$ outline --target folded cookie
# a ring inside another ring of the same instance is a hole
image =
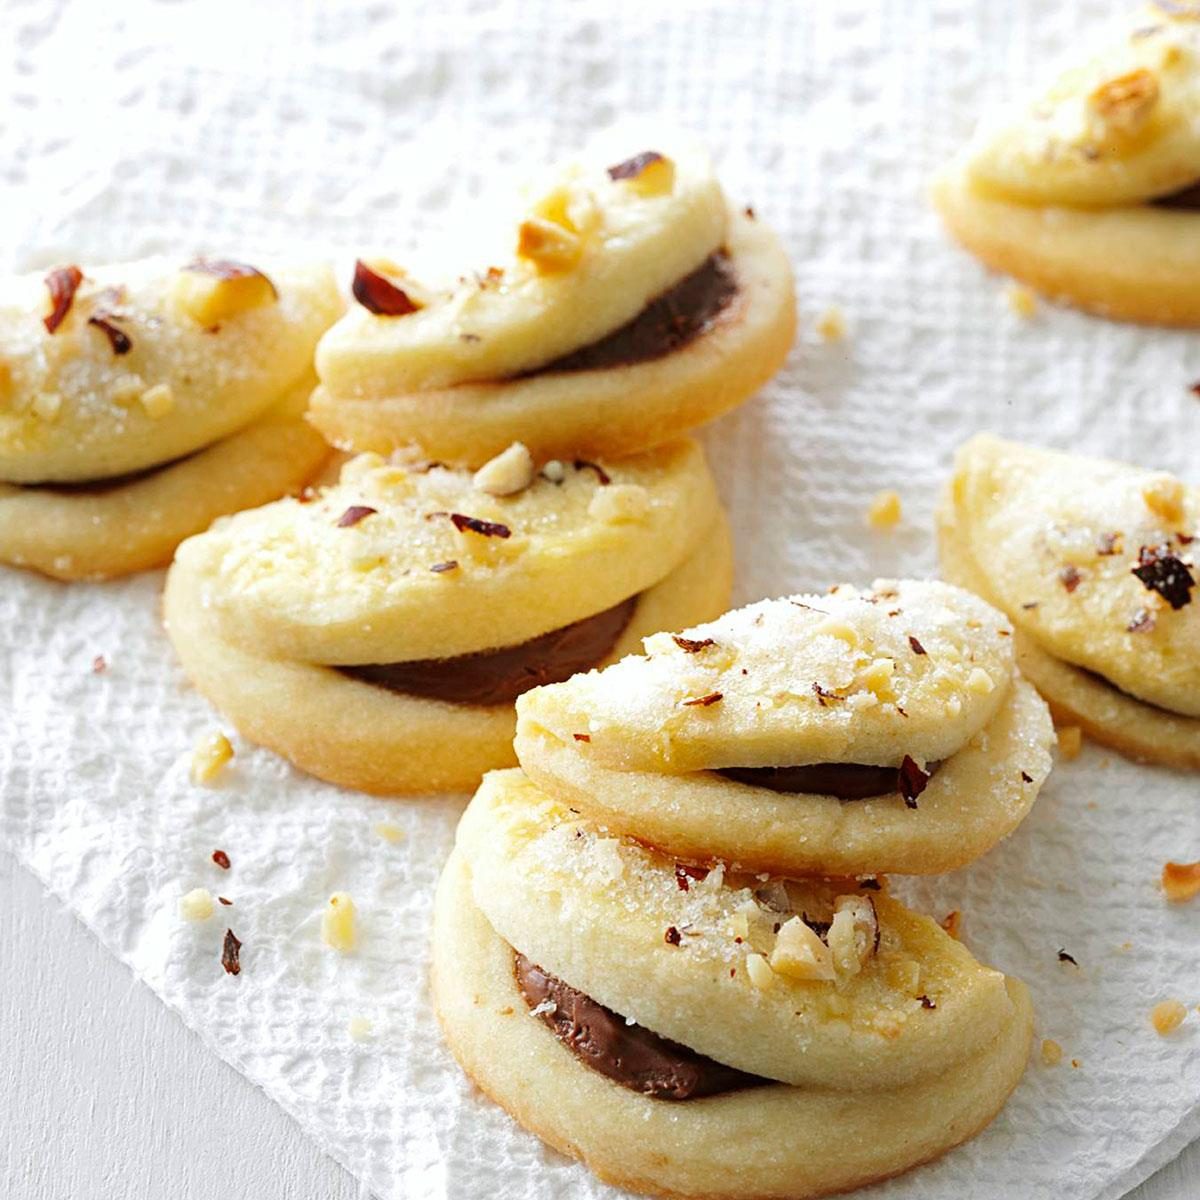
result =
[[[1068,63],[1058,78],[1027,101],[983,124],[966,150],[935,183],[935,200],[951,232],[986,264],[1022,279],[1048,295],[1117,319],[1188,326],[1200,325],[1200,115],[1200,27],[1193,6],[1163,1],[1138,7],[1089,59]]]
[[[437,897],[433,946],[435,1006],[452,1050],[473,1080],[524,1125],[614,1183],[649,1193],[712,1197],[810,1197],[867,1184],[931,1159],[979,1131],[1000,1108],[1024,1070],[1031,1034],[1031,1009],[1024,985],[980,964],[932,920],[912,913],[875,886],[739,874],[719,864],[701,871],[605,830],[542,794],[518,770],[489,774],[465,815]]]
[[[526,772],[545,790],[612,828],[699,862],[714,857],[750,868],[796,874],[933,873],[964,865],[1009,834],[1028,812],[1050,768],[1051,723],[1045,705],[1014,668],[1011,626],[1003,615],[969,593],[942,583],[908,581],[765,601],[728,613],[709,624],[645,640],[645,655],[530,692],[518,702],[517,756]]]
[[[238,262],[204,260],[184,266],[150,260],[87,271],[71,266],[12,280],[4,288],[0,337],[0,559],[65,579],[117,575],[165,563],[180,540],[206,527],[217,516],[269,500],[303,484],[324,461],[329,449],[303,421],[317,340],[342,309],[332,275],[325,267],[269,267],[270,275]]]
[[[169,632],[189,676],[246,736],[272,748],[312,774],[353,788],[382,793],[471,789],[484,770],[513,763],[514,698],[524,690],[626,654],[646,635],[691,615],[704,619],[727,603],[732,569],[728,532],[703,453],[696,442],[684,441],[614,463],[550,461],[536,471],[527,450],[516,445],[477,474],[430,463],[395,465],[369,453],[348,462],[335,486],[234,516],[181,546],[167,582],[165,609]]]
[[[961,447],[939,517],[941,555],[946,576],[977,591],[1009,616],[1017,628],[1016,651],[1021,671],[1038,687],[1058,716],[1082,726],[1092,737],[1133,757],[1200,769],[1200,602],[1195,602],[1196,564],[1193,542],[1200,523],[1200,491],[1163,472],[1033,448],[982,434]]]
[[[323,339],[316,356],[321,385],[313,397],[313,422],[342,448],[383,453],[414,445],[431,458],[477,466],[519,439],[539,458],[620,456],[664,443],[747,399],[780,368],[793,338],[795,321],[791,270],[778,239],[751,211],[731,208],[703,151],[682,142],[620,161],[597,156],[562,166],[518,211],[491,263],[443,288],[416,282],[391,263],[358,263],[354,284],[355,305]]]

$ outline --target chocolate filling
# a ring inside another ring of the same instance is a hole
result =
[[[776,1082],[720,1063],[637,1025],[629,1025],[622,1017],[533,964],[526,956],[516,953],[514,967],[517,984],[527,1004],[577,1060],[624,1087],[655,1099],[684,1101]]]
[[[1147,700],[1120,687],[1105,676],[1096,671],[1061,660],[1069,667],[1073,667],[1084,675],[1112,690],[1122,696],[1150,709],[1172,717],[1181,717],[1189,720],[1189,714],[1179,712]]]
[[[722,311],[732,302],[739,289],[727,253],[719,251],[709,256],[701,266],[651,302],[631,321],[598,341],[573,351],[529,372],[525,376],[554,372],[571,372],[632,365],[661,358],[685,346],[708,331]]]
[[[76,481],[59,481],[21,484],[17,485],[28,489],[70,495],[94,495],[103,494],[127,485],[139,482],[157,473],[184,461],[193,456],[190,454],[136,471],[112,476]],[[197,454],[209,447],[203,447],[192,453]]]
[[[608,654],[631,619],[639,598],[635,595],[602,612],[517,645],[454,657],[385,664],[342,666],[336,668],[344,674],[388,690],[460,704],[480,706],[510,704],[524,692],[541,685],[560,682],[581,671],[592,668]]]
[[[1155,199],[1151,202],[1153,206],[1190,211],[1200,210],[1200,181],[1197,181],[1178,191]]]
[[[899,768],[858,764],[820,763],[799,766],[752,768],[724,768],[715,772],[735,781],[783,793],[801,793],[832,796],[845,802],[887,795],[901,792]],[[931,763],[925,768],[931,776],[940,764]]]

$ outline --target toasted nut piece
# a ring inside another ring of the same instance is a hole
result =
[[[522,222],[518,231],[517,255],[532,261],[538,270],[543,273],[568,270],[578,262],[582,254],[583,242],[579,236],[563,226],[539,216],[533,216]]]
[[[203,921],[208,919],[212,916],[214,909],[212,896],[207,889],[200,887],[190,891],[180,898],[179,907],[180,913],[183,918],[190,921]]]
[[[194,750],[190,770],[191,781],[196,784],[206,785],[214,781],[223,768],[234,756],[234,750],[228,738],[221,731],[204,735],[197,743]]]
[[[1161,884],[1167,899],[1173,902],[1183,902],[1191,900],[1200,893],[1200,862],[1186,864],[1167,862],[1162,869]]]
[[[767,960],[762,954],[752,953],[746,956],[746,970],[752,985],[759,990],[767,990],[773,986],[775,981],[775,975]]]
[[[515,442],[505,450],[483,465],[473,476],[473,485],[479,490],[496,497],[515,494],[525,490],[532,482],[534,475],[533,459],[525,445],[519,442]]]
[[[828,934],[828,946],[836,973],[841,976],[856,976],[875,952],[879,931],[878,919],[873,901],[868,897],[853,895],[842,895],[835,901],[833,917]]]
[[[902,506],[899,494],[893,490],[887,490],[878,493],[873,499],[866,513],[866,524],[871,528],[879,530],[894,528],[902,518]]]
[[[1057,1065],[1062,1061],[1064,1052],[1060,1044],[1050,1039],[1044,1039],[1041,1044],[1041,1058],[1044,1065],[1052,1067]]]
[[[769,959],[769,966],[776,973],[795,980],[832,981],[835,977],[833,960],[830,950],[811,927],[806,924],[799,916],[788,919],[781,927]]]
[[[645,488],[636,484],[615,484],[598,488],[589,504],[588,513],[592,518],[614,524],[625,524],[640,521],[647,515],[650,506],[649,495]]]
[[[1178,1028],[1187,1016],[1187,1009],[1178,999],[1167,999],[1155,1005],[1151,1011],[1150,1017],[1152,1025],[1159,1035],[1166,1036]]]
[[[814,635],[827,635],[842,641],[853,647],[858,645],[859,639],[857,631],[845,621],[831,616],[820,622],[813,631]]]
[[[1168,475],[1163,475],[1146,484],[1142,490],[1142,496],[1148,508],[1158,517],[1171,526],[1177,526],[1183,522],[1185,515],[1183,503],[1185,495],[1184,486],[1180,480]]]
[[[565,478],[565,467],[562,461],[555,459],[545,463],[542,469],[542,473],[545,478],[551,482],[558,484],[563,482]]]
[[[956,940],[961,940],[962,914],[960,910],[951,910],[941,922],[942,927],[948,935]]]
[[[207,269],[205,264],[197,263],[180,271],[175,280],[173,294],[176,305],[201,326],[209,327],[256,308],[275,303],[278,293],[269,278],[251,268],[244,268],[237,274]],[[211,264],[215,267],[233,264]]]
[[[339,892],[332,895],[322,915],[321,929],[322,937],[326,944],[342,953],[351,952],[357,944],[356,928],[356,910],[349,893]]]
[[[141,403],[148,416],[154,419],[158,419],[168,414],[174,407],[174,397],[170,385],[166,383],[159,383],[143,392],[140,397]]]
[[[649,151],[608,169],[609,177],[615,182],[628,186],[641,195],[648,197],[668,194],[672,191],[675,180],[675,167],[672,160],[654,151]]]
[[[1104,133],[1131,136],[1139,132],[1148,121],[1159,97],[1159,87],[1155,76],[1144,67],[1107,81],[1095,89],[1088,98],[1088,111],[1101,125]]]
[[[1078,757],[1082,748],[1082,729],[1078,726],[1071,725],[1060,727],[1057,731],[1057,742],[1059,752],[1064,761],[1072,761]]]

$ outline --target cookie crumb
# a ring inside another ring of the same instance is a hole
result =
[[[368,1018],[361,1016],[354,1016],[349,1020],[347,1028],[350,1038],[356,1042],[364,1042],[370,1039],[373,1031],[372,1023]]]
[[[195,744],[190,769],[190,778],[193,783],[206,786],[214,781],[226,765],[234,756],[233,746],[224,733],[218,731],[206,734]]]
[[[208,920],[212,915],[214,910],[212,896],[206,888],[198,887],[180,897],[179,906],[180,915],[186,920],[196,922]]]
[[[826,342],[839,342],[845,339],[847,332],[847,324],[844,314],[839,306],[829,305],[816,320],[814,327],[819,336]]]
[[[885,490],[876,494],[868,507],[865,518],[867,527],[878,530],[893,529],[902,519],[902,507],[900,495],[894,490]]]
[[[321,928],[322,938],[327,945],[341,953],[349,953],[355,949],[357,942],[356,919],[356,910],[352,899],[348,893],[339,892],[332,895],[322,915]]]
[[[381,822],[374,826],[374,832],[382,839],[391,844],[398,844],[402,842],[406,839],[406,835],[404,831],[395,825],[385,822]]]
[[[1082,728],[1074,725],[1061,726],[1057,731],[1057,742],[1059,754],[1064,761],[1073,761],[1079,757],[1082,747]]]
[[[1010,283],[1004,290],[1005,300],[1010,311],[1015,315],[1025,320],[1032,318],[1037,313],[1038,303],[1035,293],[1020,284]]]
[[[960,910],[952,910],[940,923],[942,927],[948,935],[956,940],[961,940],[962,914]]]
[[[1156,1032],[1161,1036],[1166,1036],[1175,1031],[1183,1022],[1187,1015],[1187,1009],[1179,1000],[1172,998],[1160,1002],[1153,1007],[1150,1014],[1150,1020]]]
[[[1184,864],[1168,861],[1162,868],[1161,883],[1164,894],[1169,901],[1177,903],[1189,901],[1200,893],[1200,862]]]
[[[1057,1042],[1051,1039],[1044,1039],[1041,1044],[1041,1059],[1043,1064],[1049,1068],[1060,1064],[1064,1055],[1063,1047]]]
[[[107,670],[108,664],[104,655],[96,655],[93,660],[91,669],[94,674],[102,674]]]

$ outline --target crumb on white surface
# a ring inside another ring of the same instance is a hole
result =
[[[226,765],[234,756],[233,746],[224,733],[218,731],[206,734],[198,741],[194,749],[190,769],[190,777],[193,784],[206,785],[214,782]]]
[[[885,490],[875,494],[867,509],[865,517],[867,527],[878,530],[893,529],[902,519],[902,503],[899,494],[894,490]]]
[[[835,305],[830,305],[823,311],[814,324],[815,330],[822,339],[827,342],[836,342],[844,340],[847,334],[847,325],[845,316],[841,308]]]
[[[321,929],[322,938],[327,945],[341,953],[348,953],[354,950],[357,944],[356,909],[352,899],[348,893],[338,892],[331,896],[322,914]]]
[[[1069,725],[1060,727],[1057,731],[1057,743],[1059,754],[1064,761],[1072,761],[1079,757],[1082,747],[1082,730],[1079,726]]]
[[[1150,1020],[1156,1032],[1161,1036],[1166,1036],[1178,1029],[1187,1016],[1187,1009],[1178,999],[1170,998],[1160,1002],[1153,1007],[1150,1014]]]
[[[1022,319],[1029,319],[1037,313],[1038,303],[1035,293],[1025,286],[1011,282],[1005,287],[1004,294],[1007,305],[1010,311]]]
[[[399,827],[387,822],[379,822],[374,827],[374,832],[378,837],[391,844],[398,844],[404,841],[408,835]]]
[[[364,1016],[359,1015],[351,1018],[348,1023],[348,1033],[353,1041],[362,1042],[369,1040],[373,1032],[372,1022]]]
[[[212,916],[214,909],[212,894],[205,888],[199,887],[188,892],[181,897],[179,903],[180,915],[186,920],[196,922],[208,920]]]

